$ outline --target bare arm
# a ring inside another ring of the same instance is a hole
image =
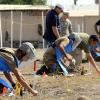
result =
[[[14,70],[13,68],[13,72],[15,76],[20,83],[24,88],[28,89],[28,91],[30,91],[33,95],[37,95],[38,92],[37,91],[32,89],[25,80],[24,78],[18,70],[16,67]]]
[[[96,71],[100,73],[100,71],[93,58],[90,53],[87,53],[86,55],[89,61],[93,66],[96,70]]]
[[[15,83],[12,77],[11,73],[8,73],[4,72],[5,77],[6,77],[11,84],[14,89],[15,87]]]
[[[59,32],[56,26],[52,26],[52,28],[53,32],[57,39],[58,38],[60,37]]]
[[[69,61],[73,60],[72,59],[71,57],[68,56],[70,55],[66,53],[64,49],[65,45],[64,47],[65,43],[65,41],[62,41],[59,46],[60,49],[63,54],[67,59]]]
[[[69,33],[72,34],[72,23],[70,21],[69,25],[68,30],[69,28]]]

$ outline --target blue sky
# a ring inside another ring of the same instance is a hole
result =
[[[48,0],[48,3],[46,4],[50,5],[54,5],[58,3],[59,3],[65,6],[68,5],[73,5],[73,1],[75,0]],[[94,1],[96,0],[78,0],[77,3],[77,5],[94,5]]]

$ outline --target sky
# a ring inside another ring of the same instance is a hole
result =
[[[73,5],[73,1],[75,0],[48,0],[48,3],[46,4],[51,5],[56,5],[58,3],[62,4],[64,6],[69,5]],[[77,5],[94,5],[95,4],[95,0],[78,0],[77,3]]]

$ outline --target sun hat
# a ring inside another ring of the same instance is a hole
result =
[[[33,59],[35,56],[35,51],[36,51],[33,45],[31,45],[33,44],[29,42],[26,42],[22,43],[22,45],[18,48],[21,50],[25,52],[26,52],[26,54],[29,59]]]

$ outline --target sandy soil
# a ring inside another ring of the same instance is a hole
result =
[[[77,100],[77,97],[84,95],[89,97],[93,100],[100,100],[100,77],[96,72],[92,66],[87,63],[83,65],[88,68],[90,65],[92,72],[92,74],[84,76],[84,75],[77,74],[72,77],[67,77],[60,75],[52,76],[48,76],[44,78],[43,76],[37,77],[31,74],[35,73],[33,71],[33,61],[29,61],[28,63],[24,63],[22,64],[20,69],[21,73],[23,73],[27,81],[32,83],[33,84],[33,88],[38,90],[39,92],[38,96],[33,96],[29,93],[27,92],[21,97],[19,96],[18,98],[17,96],[9,97],[7,95],[3,96],[0,96],[0,100]],[[42,59],[42,57],[44,50],[37,50],[38,53],[36,54],[40,55],[37,57]],[[97,62],[98,66],[100,67],[100,62]],[[38,63],[38,67],[40,67],[40,65],[42,64]],[[4,78],[4,76],[2,75],[0,76]]]

